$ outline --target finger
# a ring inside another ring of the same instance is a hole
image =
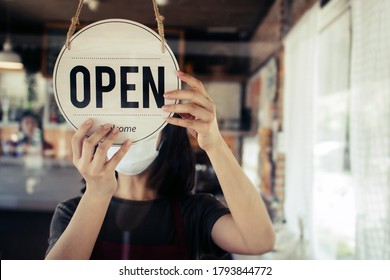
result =
[[[106,163],[107,168],[111,169],[115,169],[119,163],[123,158],[128,151],[132,144],[133,143],[129,140],[126,140],[122,145],[120,149],[116,152],[112,158],[108,161]]]
[[[189,100],[194,103],[198,104],[198,105],[207,109],[211,111],[213,110],[213,104],[210,98],[206,98],[204,95],[200,94],[199,93],[192,90],[177,90],[175,91],[171,91],[164,94],[164,98],[171,100]]]
[[[112,146],[116,139],[119,133],[119,130],[116,126],[115,128],[111,130],[111,131],[103,142],[99,144],[96,150],[92,161],[92,165],[99,165],[103,166],[105,164],[107,157],[107,153],[108,149]]]
[[[205,121],[210,121],[214,118],[214,114],[206,109],[201,107],[194,103],[186,103],[184,104],[174,104],[166,105],[162,107],[162,110],[167,112],[178,113],[178,114],[183,113],[187,113],[193,116],[197,119]]]
[[[71,142],[72,148],[72,152],[73,160],[74,162],[79,160],[82,154],[82,147],[83,141],[87,133],[91,127],[93,123],[93,119],[88,119],[87,121],[83,123],[73,136]]]
[[[190,135],[196,139],[197,139],[198,135],[198,134],[195,130],[191,129],[188,129],[188,131],[190,134]]]
[[[195,119],[195,117],[190,114],[186,113],[182,113],[178,114],[181,118],[188,119]]]
[[[200,92],[202,95],[207,96],[209,96],[208,95],[204,87],[202,82],[192,76],[181,71],[178,71],[177,74],[181,81],[185,82],[186,84],[196,91]]]
[[[95,147],[111,129],[111,125],[109,124],[104,124],[104,125],[100,127],[89,137],[84,140],[82,148],[82,159],[86,161],[87,163],[91,161],[93,157],[94,153]]]
[[[197,132],[202,131],[205,126],[205,122],[199,120],[189,119],[177,118],[173,117],[169,117],[165,119],[170,124],[186,128],[190,130],[193,130]]]

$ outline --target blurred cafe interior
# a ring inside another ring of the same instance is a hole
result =
[[[265,202],[276,231],[277,240],[273,251],[259,256],[232,255],[232,259],[390,259],[390,35],[390,1],[386,0],[173,0],[159,0],[159,11],[164,16],[165,36],[182,70],[200,79],[216,104],[218,124],[226,142]],[[0,0],[0,259],[44,259],[50,223],[56,205],[63,200],[80,195],[81,176],[73,165],[70,140],[75,131],[65,120],[56,104],[53,88],[53,68],[58,54],[65,42],[66,34],[79,2],[75,0]],[[157,27],[151,0],[84,0],[79,28],[102,19],[121,18],[136,21],[153,29]],[[196,155],[196,183],[194,191],[211,193],[223,201],[223,194],[207,156],[193,140],[193,148]],[[31,145],[21,145],[26,137],[30,139]]]

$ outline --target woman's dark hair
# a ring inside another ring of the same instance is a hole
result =
[[[36,113],[31,110],[24,110],[18,119],[19,121],[19,128],[21,131],[21,125],[20,125],[23,119],[29,117],[33,118],[36,121],[38,128],[42,129],[42,123],[40,118],[37,113]]]
[[[191,192],[194,186],[195,178],[195,159],[187,131],[187,129],[169,124],[161,131],[161,143],[158,156],[148,168],[145,172],[148,174],[147,187],[156,190],[158,195],[171,198],[180,198]],[[83,178],[84,187],[80,192],[85,193],[85,181]]]
[[[187,129],[168,124],[162,131],[161,139],[162,143],[157,157],[148,169],[148,177],[147,184],[149,188],[156,189],[159,195],[172,198],[177,197],[182,197],[190,192],[194,188],[195,174],[195,161],[194,156],[187,131]]]
[[[42,143],[44,142],[43,133],[43,127],[42,122],[38,114],[34,112],[31,110],[24,110],[20,116],[19,121],[19,131],[22,131],[22,121],[26,118],[32,118],[36,122],[37,126],[41,131],[41,135],[40,135]],[[28,142],[29,140],[27,136],[24,136],[23,139],[20,140],[23,142]]]

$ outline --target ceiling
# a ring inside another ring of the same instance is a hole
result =
[[[179,28],[185,31],[186,39],[205,40],[215,39],[236,40],[248,40],[275,0],[166,0],[167,4],[160,7],[160,12],[165,18],[164,25],[168,28]],[[7,26],[14,33],[27,32],[38,32],[46,22],[58,22],[69,23],[76,10],[79,0],[0,0],[0,31],[4,32]],[[156,25],[153,8],[152,0],[85,0],[80,17],[80,22],[87,23],[109,18],[123,18],[133,20],[149,26]],[[96,11],[91,10],[87,2],[99,2]],[[10,20],[6,25],[7,10]]]
[[[242,55],[248,53],[248,42],[252,37],[259,25],[267,14],[275,0],[166,0],[168,5],[160,6],[160,13],[165,17],[164,24],[166,29],[177,29],[183,31],[186,44],[184,60],[193,66],[195,72],[206,73],[210,71],[209,66],[213,58],[216,64],[223,64],[227,73],[234,74],[243,74],[249,71],[249,58]],[[25,64],[31,65],[35,72],[39,67],[42,45],[42,36],[45,32],[45,24],[50,23],[61,23],[67,28],[76,11],[79,0],[0,0],[0,42],[4,41],[5,34],[10,32],[13,45],[15,50],[21,53]],[[80,23],[85,24],[108,18],[123,18],[136,21],[155,28],[156,24],[152,0],[85,0],[80,16]],[[92,2],[99,5],[95,11],[87,2]],[[215,56],[216,52],[221,53],[222,47],[224,55]]]

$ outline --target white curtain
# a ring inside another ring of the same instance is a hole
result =
[[[317,76],[318,91],[316,92],[315,103],[314,164],[313,211],[314,237],[314,258],[319,259],[340,259],[355,258],[354,252],[355,244],[355,210],[354,189],[349,162],[348,122],[349,106],[351,39],[351,16],[349,0],[334,0],[321,9],[320,15],[320,24],[318,32],[318,69]]]
[[[285,214],[288,228],[298,236],[303,235],[306,240],[310,241],[312,237],[312,199],[313,177],[313,131],[314,127],[313,116],[313,104],[316,90],[317,30],[319,9],[317,3],[302,17],[298,23],[288,35],[284,42],[285,53],[284,116],[284,122],[283,126],[285,133],[286,164],[285,185],[286,189]]]
[[[352,39],[351,98],[350,134],[351,138],[351,166],[356,188],[356,207],[357,213],[356,236],[356,251],[358,259],[390,259],[390,15],[390,0],[369,1],[365,0],[353,0],[352,5],[352,26],[353,34]]]

